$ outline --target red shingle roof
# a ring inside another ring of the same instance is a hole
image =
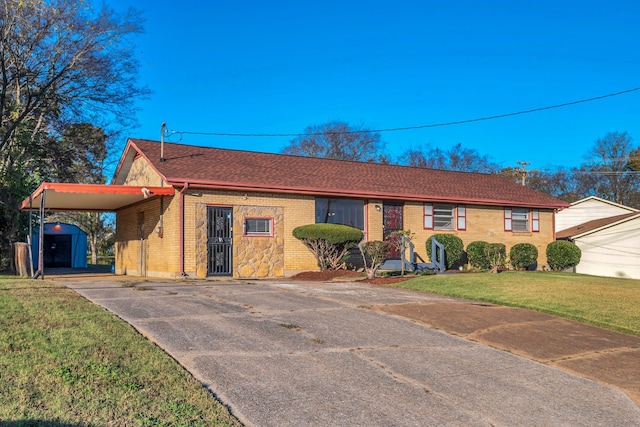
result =
[[[592,220],[558,232],[556,234],[556,239],[566,239],[586,233],[631,217],[640,216],[640,212],[631,212],[615,216],[593,220]]]
[[[402,166],[305,157],[193,146],[171,143],[164,143],[164,162],[160,162],[160,142],[131,138],[118,170],[119,173],[129,150],[133,149],[142,154],[170,185],[182,186],[187,181],[190,186],[253,191],[260,191],[383,199],[389,200],[444,201],[467,203],[553,208],[565,207],[569,204],[543,193],[524,187],[497,175],[447,171]]]

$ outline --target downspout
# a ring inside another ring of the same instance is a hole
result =
[[[180,192],[179,207],[180,236],[180,244],[179,242],[180,250],[180,273],[182,277],[187,276],[184,269],[185,260],[184,257],[184,223],[184,193],[189,187],[189,183],[185,182]]]

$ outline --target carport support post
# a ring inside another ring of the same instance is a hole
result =
[[[43,255],[44,243],[44,211],[46,194],[46,190],[43,189],[41,198],[40,209],[40,218],[39,241],[39,248],[38,271],[34,277],[35,279],[39,274],[42,278],[44,281],[44,259]]]
[[[27,238],[27,246],[29,261],[30,271],[30,275],[34,278],[34,271],[32,251],[33,251],[32,246],[33,224],[33,208],[32,204],[33,200],[31,196],[29,198],[30,207],[29,212],[29,230]]]

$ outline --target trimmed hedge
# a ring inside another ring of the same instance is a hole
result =
[[[350,247],[357,245],[357,243],[361,241],[364,235],[362,231],[354,227],[338,224],[318,223],[316,224],[310,224],[297,227],[292,232],[293,236],[301,240],[323,240],[331,244],[352,244]]]
[[[349,250],[358,244],[364,236],[362,231],[356,228],[344,225],[336,224],[317,223],[319,224],[309,224],[295,228],[292,232],[293,236],[300,240],[313,254],[316,259],[318,266],[321,270],[335,270],[344,267],[346,261],[349,255]]]
[[[581,249],[574,244],[568,241],[562,240],[558,240],[548,244],[546,250],[547,262],[550,268],[557,271],[564,270],[568,268],[576,266],[580,262],[581,256]]]
[[[445,265],[447,269],[451,268],[456,262],[458,262],[464,253],[464,247],[462,239],[455,235],[451,234],[435,234],[427,239],[426,244],[426,251],[429,258],[433,263],[432,250],[432,239],[434,238],[444,246],[445,258]]]
[[[527,270],[531,266],[537,264],[538,252],[536,246],[530,243],[519,243],[511,247],[509,254],[510,262],[513,268],[517,270]]]
[[[469,263],[472,267],[483,270],[487,270],[491,268],[491,265],[487,256],[487,248],[489,243],[485,241],[475,241],[468,244],[466,250]]]

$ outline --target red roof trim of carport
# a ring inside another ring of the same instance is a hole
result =
[[[34,192],[21,203],[20,210],[28,210],[38,206],[33,204],[33,201],[39,197],[46,191],[52,191],[56,193],[67,193],[97,195],[105,195],[140,196],[141,199],[158,196],[171,196],[175,195],[175,189],[171,187],[130,186],[126,185],[83,184],[73,183],[55,183],[43,182]],[[96,209],[93,207],[87,207],[86,211],[97,210],[101,210],[100,208]],[[57,210],[64,210],[64,207],[58,207]]]

